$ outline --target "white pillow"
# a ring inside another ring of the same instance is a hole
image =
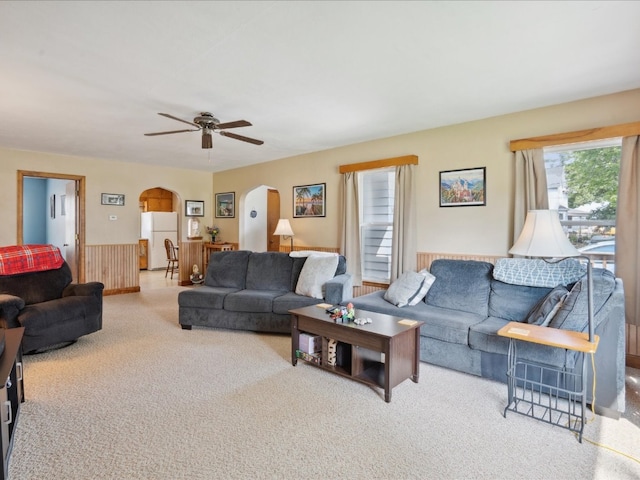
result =
[[[296,287],[295,293],[298,294],[320,299],[324,299],[323,290],[323,285],[334,277],[338,264],[339,256],[335,255],[328,256],[311,254],[307,258],[300,273]]]
[[[425,270],[417,273],[412,271],[405,272],[396,280],[391,284],[385,293],[384,299],[393,304],[399,307],[403,307],[407,305],[417,305],[424,297],[428,290],[435,280],[435,277]]]
[[[308,257],[312,255],[321,256],[339,256],[339,254],[334,252],[326,252],[310,250],[302,250],[298,251],[293,251],[289,253],[290,258],[295,258]]]

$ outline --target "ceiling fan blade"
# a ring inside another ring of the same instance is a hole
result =
[[[235,134],[228,132],[223,131],[219,132],[220,135],[232,138],[257,145],[261,145],[264,143],[263,141]]]
[[[236,121],[223,123],[220,123],[216,125],[216,129],[224,129],[242,127],[251,126],[253,125],[249,122],[245,120],[240,120]]]
[[[159,115],[178,121],[197,127],[199,130],[200,126],[196,124],[179,118],[169,114],[165,113],[158,113]]]
[[[146,133],[143,135],[148,136],[153,136],[171,134],[177,133],[188,132],[198,131],[200,129],[185,129],[183,130],[169,131],[150,133]]]

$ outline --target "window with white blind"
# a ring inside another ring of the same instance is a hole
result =
[[[395,168],[362,171],[359,176],[359,186],[361,242],[361,248],[363,268],[363,281],[383,283],[389,283],[391,271],[391,259],[393,236],[394,197],[395,191]]]

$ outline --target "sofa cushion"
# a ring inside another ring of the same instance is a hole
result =
[[[250,251],[239,250],[237,251],[227,251],[215,252],[211,254],[205,277],[204,285],[212,287],[224,287],[240,289],[244,289],[247,272],[248,259],[251,254]]]
[[[558,285],[567,285],[575,282],[581,278],[587,272],[577,259],[567,259],[557,262],[548,262],[542,259],[508,258],[502,258],[497,261],[493,272],[494,278],[503,282],[513,284],[553,288]]]
[[[274,299],[286,293],[284,290],[277,291],[271,290],[251,290],[247,289],[227,294],[224,300],[224,309],[228,311],[240,312],[269,313],[273,312],[273,303]]]
[[[396,306],[401,307],[408,305],[415,305],[422,300],[435,280],[435,277],[426,271],[417,272],[409,271],[404,273],[390,285],[385,294],[384,299]]]
[[[288,254],[279,252],[253,252],[249,258],[247,267],[246,284],[245,288],[253,290],[271,290],[275,291],[280,290],[288,291],[290,288],[290,281],[293,261]]]
[[[224,299],[227,294],[238,291],[238,288],[220,287],[209,287],[204,285],[199,287],[182,291],[178,294],[178,303],[180,307],[204,308],[213,309],[223,309]]]
[[[468,345],[470,328],[484,320],[485,316],[473,313],[455,310],[428,305],[424,305],[423,313],[425,316],[421,319],[426,322],[421,328],[420,332],[421,336],[425,336],[452,343]]]
[[[20,323],[32,336],[46,333],[48,329],[69,330],[72,334],[76,324],[69,324],[67,320],[79,319],[83,323],[85,318],[100,315],[102,311],[102,300],[94,297],[86,297],[70,296],[45,302],[41,302],[36,304],[28,305],[19,313],[18,319]]]
[[[438,259],[432,262],[430,272],[437,278],[425,298],[425,302],[429,305],[487,316],[490,291],[491,274],[493,266],[487,262],[464,260]]]
[[[587,279],[586,277],[574,285],[564,301],[563,305],[549,323],[549,327],[582,332],[587,330],[588,326],[588,297]],[[606,269],[594,268],[592,272],[593,288],[593,311],[594,319],[607,300],[609,299],[615,288],[615,275]]]
[[[547,326],[556,313],[561,307],[569,291],[563,286],[561,285],[556,287],[538,302],[529,313],[525,319],[525,323],[543,326]]]
[[[499,317],[511,321],[522,322],[534,306],[552,290],[549,288],[515,285],[509,284],[493,279],[491,282],[491,292],[489,302],[489,308],[488,312],[489,316]]]
[[[334,277],[338,263],[338,254],[331,256],[324,256],[310,255],[306,260],[300,273],[296,287],[295,294],[304,295],[323,300],[324,296],[323,287],[326,282]]]
[[[469,346],[471,349],[489,353],[507,355],[509,343],[509,338],[500,336],[497,333],[499,329],[506,325],[508,321],[501,318],[493,317],[487,317],[486,319],[470,327],[469,336]],[[557,367],[566,366],[571,369],[575,364],[575,356],[571,353],[565,355],[565,350],[558,348],[527,342],[517,341],[518,357],[519,360],[525,360],[552,366]]]
[[[280,314],[288,314],[289,310],[317,304],[318,300],[309,296],[298,295],[293,292],[289,292],[273,299],[273,313]]]

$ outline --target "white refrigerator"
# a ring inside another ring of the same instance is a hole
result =
[[[164,244],[166,238],[170,239],[177,248],[178,244],[178,214],[175,212],[145,212],[141,214],[141,238],[148,239],[149,243],[148,250],[148,270],[167,268],[167,256]]]

